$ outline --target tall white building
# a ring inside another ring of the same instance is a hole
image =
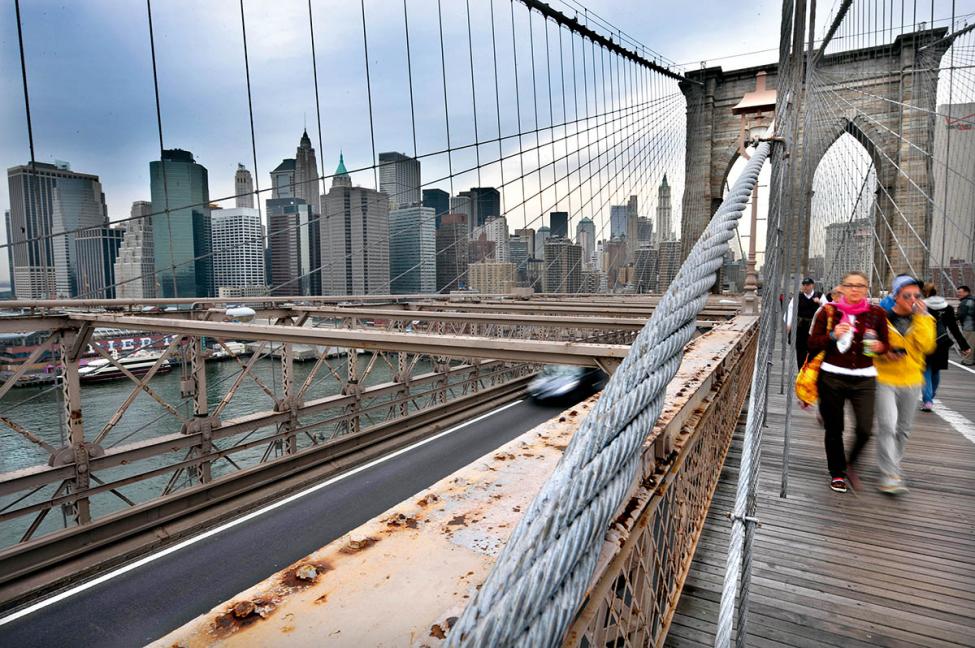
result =
[[[673,241],[672,222],[671,188],[669,185],[665,174],[658,189],[657,214],[657,223],[656,230],[653,234],[655,243],[658,244],[665,241]]]
[[[490,218],[483,226],[475,228],[472,234],[472,240],[478,240],[482,233],[486,240],[495,243],[493,260],[504,263],[510,262],[509,235],[509,231],[505,217]]]
[[[323,213],[321,227],[322,289],[325,295],[389,294],[389,197],[384,193],[361,187],[354,187],[340,154],[340,161],[332,180],[332,187],[322,198]]]
[[[416,205],[389,211],[389,227],[390,293],[397,294],[435,293],[437,288],[435,209]]]
[[[217,288],[224,287],[240,288],[256,286],[266,286],[266,280],[263,237],[264,233],[259,210],[252,208],[241,207],[231,209],[213,210],[211,228],[213,260],[214,283]]]
[[[238,163],[237,170],[235,174],[235,206],[238,208],[254,208],[254,188],[252,175],[248,169],[242,164]]]
[[[398,152],[384,152],[379,154],[379,174],[380,190],[388,195],[391,212],[402,207],[421,204],[420,177],[420,161]]]
[[[590,219],[586,217],[581,219],[577,224],[576,235],[576,244],[582,248],[582,261],[584,270],[593,270],[596,266],[596,234],[594,222]]]
[[[157,297],[156,281],[154,273],[153,240],[152,220],[149,216],[152,212],[152,204],[148,201],[136,201],[131,206],[131,219],[124,224],[125,233],[114,266],[116,289],[116,296],[120,299],[151,299]]]

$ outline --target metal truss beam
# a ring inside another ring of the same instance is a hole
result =
[[[359,348],[380,351],[402,351],[452,357],[492,359],[543,364],[563,364],[599,367],[601,361],[609,363],[623,359],[630,346],[557,341],[535,341],[466,336],[446,336],[366,330],[335,329],[185,320],[104,314],[70,314],[70,319],[79,322],[91,322],[99,326],[112,327],[196,336],[206,336],[245,340],[266,340],[320,346],[332,346],[344,348]]]

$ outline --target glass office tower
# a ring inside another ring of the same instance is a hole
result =
[[[194,161],[192,153],[179,149],[163,150],[162,160],[150,162],[152,210],[152,227],[154,235],[154,258],[160,297],[214,297],[210,214],[207,169]]]

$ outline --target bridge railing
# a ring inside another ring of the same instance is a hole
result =
[[[207,645],[224,641],[273,646],[276,642],[313,643],[322,636],[353,637],[362,645],[440,645],[464,605],[482,585],[520,516],[562,456],[566,443],[577,433],[582,415],[599,401],[594,398],[527,432],[244,591],[155,642],[152,646]],[[689,344],[680,368],[667,388],[667,407],[641,447],[640,468],[605,537],[588,593],[567,635],[566,645],[660,646],[673,615],[750,382],[757,340],[757,318],[741,315],[701,335]],[[295,574],[307,572],[314,565],[318,574],[296,582]],[[409,611],[403,612],[402,600],[410,600]],[[258,611],[241,615],[233,611],[253,609]]]
[[[432,426],[468,417],[517,396],[541,364],[555,362],[611,367],[624,355],[634,327],[625,323],[570,321],[558,318],[504,326],[465,323],[464,336],[446,334],[458,324],[424,317],[413,329],[411,316],[330,316],[326,327],[310,326],[311,311],[276,303],[263,315],[275,318],[267,325],[207,320],[208,311],[166,313],[46,312],[2,320],[8,330],[45,324],[51,332],[22,367],[55,364],[54,385],[26,400],[6,398],[0,421],[38,462],[0,475],[0,527],[7,542],[0,550],[0,602],[13,600],[37,584],[99,568],[159,543],[150,531],[165,523],[172,539],[265,500],[414,440]],[[154,336],[141,342],[157,351],[146,366],[129,371],[125,355],[108,353],[92,336],[105,326]],[[101,386],[82,387],[84,354],[125,376],[113,402]],[[17,369],[0,388],[0,399],[23,377]],[[230,368],[215,375],[213,352],[221,352]],[[127,538],[132,541],[124,554],[108,548]],[[26,417],[27,407],[47,412],[43,419]],[[296,366],[302,352],[312,353],[302,370]],[[179,380],[161,376],[171,365]],[[232,340],[251,341],[245,353]]]

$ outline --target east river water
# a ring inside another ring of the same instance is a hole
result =
[[[12,389],[0,402],[0,413],[55,447],[63,447],[65,435],[59,387],[48,386]],[[106,449],[179,432],[181,423],[145,392],[138,395],[119,422],[100,444]],[[130,380],[122,379],[107,382],[82,384],[83,419],[86,439],[94,439],[136,385]],[[48,463],[47,452],[7,427],[0,425],[0,474]],[[250,377],[246,377],[221,415],[222,420],[273,408],[272,400]],[[219,403],[241,370],[236,361],[207,361],[207,393],[211,410]],[[175,364],[171,372],[153,377],[149,385],[162,399],[175,406],[186,418],[192,414],[192,403],[180,396],[180,366]],[[185,452],[170,453],[94,474],[106,482],[178,462],[185,458]],[[171,478],[171,472],[161,476],[121,487],[119,492],[137,503],[160,495]],[[279,359],[262,358],[252,370],[268,387],[280,394],[282,390]],[[339,382],[324,365],[305,396],[306,400],[337,394],[340,388]],[[0,522],[0,549],[17,542],[34,517],[30,515]],[[128,506],[119,497],[106,492],[92,499],[92,515],[96,517]],[[0,498],[0,508],[18,508],[50,497],[58,485],[52,484],[12,506],[24,493]],[[362,381],[365,386],[391,381],[392,369],[381,359],[377,359],[368,377]],[[231,455],[240,466],[254,465],[265,454],[267,443]],[[48,513],[37,534],[53,531],[64,526],[63,512],[58,508]],[[308,361],[294,364],[296,390],[302,385],[316,362]],[[236,469],[229,462],[221,460],[213,464],[214,477]],[[346,370],[345,356],[328,360],[338,375],[343,376]],[[226,448],[241,440],[243,435],[218,441],[219,448]],[[368,356],[359,357],[360,374],[364,372]],[[430,370],[421,362],[414,370],[415,375]],[[308,436],[300,435],[300,448],[312,443]],[[185,472],[177,482],[177,487],[189,484]],[[251,440],[267,434],[270,429],[253,433]]]

